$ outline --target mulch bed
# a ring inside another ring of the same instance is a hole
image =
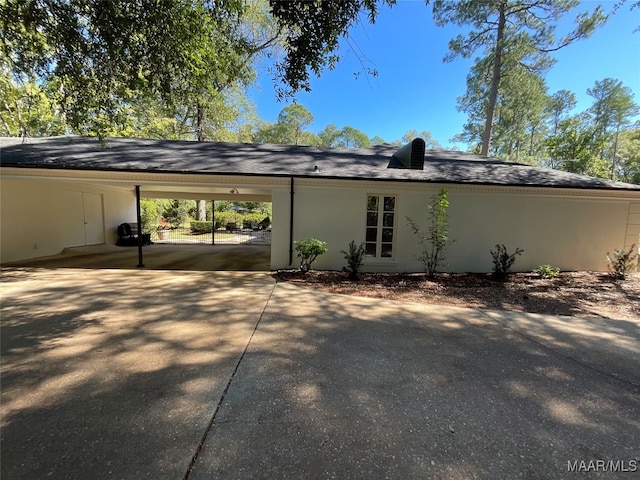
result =
[[[634,274],[622,281],[615,281],[608,273],[588,272],[566,272],[553,279],[543,279],[535,273],[514,273],[504,282],[494,280],[490,274],[458,273],[453,274],[441,273],[432,278],[422,273],[362,273],[357,281],[349,280],[346,273],[334,271],[311,271],[306,274],[296,270],[282,270],[272,274],[276,280],[334,293],[426,303],[440,305],[519,311],[547,314],[626,319],[640,319],[640,274]]]

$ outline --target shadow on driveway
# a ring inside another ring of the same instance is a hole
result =
[[[570,462],[605,460],[629,469],[640,456],[640,340],[637,325],[452,308],[334,295],[273,282],[268,273],[7,269],[2,276],[2,478],[208,478],[446,478],[567,478]],[[600,472],[599,478],[619,478],[620,472]]]
[[[143,262],[145,270],[223,271],[270,271],[271,246],[258,245],[182,245],[153,244],[143,247]],[[58,255],[12,262],[1,265],[5,267],[56,268],[115,269],[136,269],[138,264],[138,249],[134,247],[120,247],[112,245],[98,245],[94,246],[68,248]]]

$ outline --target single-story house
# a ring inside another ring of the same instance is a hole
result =
[[[384,145],[361,149],[326,148],[261,144],[208,143],[117,138],[104,139],[67,136],[50,138],[5,138],[1,140],[1,260],[5,262],[59,253],[65,247],[116,242],[116,226],[136,218],[136,189],[142,197],[184,198],[273,202],[271,265],[273,270],[298,266],[292,242],[313,236],[327,243],[329,250],[313,266],[322,269],[340,269],[346,264],[341,251],[352,241],[366,243],[366,271],[423,271],[418,242],[407,221],[407,216],[427,228],[429,199],[443,188],[448,191],[450,244],[445,272],[489,272],[492,268],[490,249],[501,243],[510,251],[524,249],[513,269],[527,272],[545,263],[566,270],[607,271],[606,253],[618,248],[628,248],[640,238],[640,185],[633,185],[453,151],[426,151],[420,138],[403,147]]]

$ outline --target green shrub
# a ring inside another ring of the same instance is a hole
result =
[[[494,249],[490,250],[493,260],[493,277],[498,280],[502,281],[506,280],[508,273],[515,262],[517,256],[522,254],[523,250],[517,248],[513,254],[508,254],[506,247],[502,244],[497,244]]]
[[[212,221],[202,221],[192,220],[190,223],[191,232],[195,234],[200,234],[211,233],[212,229]]]
[[[189,215],[189,210],[193,207],[194,201],[192,200],[184,200],[174,199],[167,203],[163,212],[163,217],[170,223],[172,228],[179,228],[183,226],[187,220]]]
[[[349,243],[348,250],[349,251],[341,250],[347,263],[347,267],[342,268],[349,273],[349,278],[353,280],[357,279],[363,263],[365,252],[364,242],[357,246],[353,240]]]
[[[156,229],[160,220],[157,203],[151,199],[141,199],[140,202],[141,217],[142,227],[142,233],[148,234],[154,232]]]
[[[241,217],[237,213],[233,212],[222,212],[216,211],[214,216],[215,222],[215,228],[220,229],[226,226],[227,224],[232,223],[235,225],[236,221]],[[233,227],[236,228],[238,227]]]
[[[615,279],[623,279],[636,268],[635,262],[637,255],[635,252],[635,244],[632,244],[628,252],[623,249],[615,249],[613,259],[608,252],[606,257],[608,262],[610,272]]]
[[[304,240],[294,242],[295,249],[298,253],[297,257],[301,259],[300,270],[305,273],[309,271],[313,262],[315,261],[318,256],[327,252],[326,243],[314,238],[309,238]]]
[[[270,218],[263,213],[259,212],[253,213],[247,213],[242,216],[243,228],[252,228],[250,229],[258,228],[258,225],[266,218],[270,225]]]
[[[544,264],[536,268],[533,272],[539,275],[544,279],[551,279],[557,277],[561,270],[557,267],[554,267],[548,264]]]

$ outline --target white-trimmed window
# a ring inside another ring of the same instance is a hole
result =
[[[366,225],[365,250],[367,257],[384,258],[392,258],[394,253],[393,248],[395,233],[395,219],[396,197],[385,195],[368,195],[367,200]]]

